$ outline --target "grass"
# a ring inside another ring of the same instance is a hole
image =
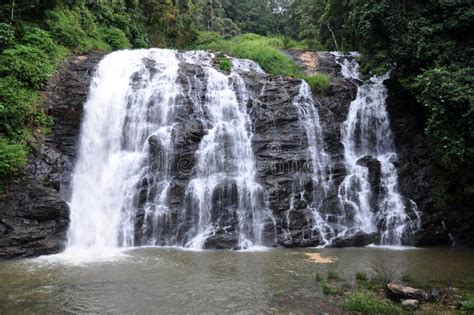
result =
[[[230,60],[226,57],[225,56],[221,56],[216,58],[216,61],[219,66],[220,69],[227,72],[230,72],[232,68],[232,64]]]
[[[461,310],[464,311],[470,312],[474,312],[474,294],[465,294],[462,301],[461,302]]]
[[[363,281],[367,281],[368,279],[367,275],[365,273],[361,272],[357,272],[355,276],[356,280]]]
[[[324,281],[320,281],[320,283],[321,291],[326,295],[333,295],[338,293],[339,291],[337,287],[328,283],[329,282]]]
[[[318,93],[323,93],[323,94],[327,92],[331,84],[331,82],[330,77],[326,74],[314,74],[316,75],[308,76],[304,76],[303,79],[309,84],[313,91],[317,92]]]
[[[355,312],[359,312],[363,314],[401,314],[402,310],[397,306],[390,301],[384,298],[379,296],[372,292],[366,291],[356,291],[352,293],[344,299],[343,304],[343,308],[348,311]]]
[[[329,76],[322,74],[318,74],[311,76],[304,75],[301,69],[296,64],[293,59],[281,51],[282,48],[307,48],[306,44],[285,38],[281,36],[269,36],[267,37],[254,34],[244,34],[227,40],[214,33],[205,32],[201,32],[196,45],[190,48],[216,51],[240,58],[251,59],[258,63],[265,72],[274,75],[279,75],[298,78],[306,80],[315,93],[326,93],[331,83]],[[226,64],[224,68],[228,68]],[[222,66],[219,61],[222,71]]]

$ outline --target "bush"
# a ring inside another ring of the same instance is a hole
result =
[[[0,52],[4,49],[11,45],[14,41],[15,38],[14,31],[11,26],[5,23],[0,23]]]
[[[36,101],[37,97],[36,93],[24,87],[24,85],[16,79],[12,77],[7,77],[3,78],[0,78],[0,117],[1,121],[0,128],[0,132],[14,139],[18,139],[21,138],[23,128],[29,123],[33,115],[33,105]]]
[[[367,291],[357,291],[350,294],[343,302],[343,308],[348,311],[355,312],[359,312],[363,314],[398,314],[402,313],[402,310],[394,304],[386,299],[378,296],[374,293]]]
[[[22,36],[20,42],[22,44],[34,47],[39,49],[48,55],[49,59],[51,63],[56,63],[63,57],[67,55],[68,51],[63,47],[57,44],[51,37],[49,33],[43,30],[36,27],[27,27],[22,30],[23,35]]]
[[[34,89],[39,89],[55,69],[55,64],[51,63],[47,54],[37,47],[26,45],[17,45],[12,48],[6,49],[2,54],[0,60],[0,73],[5,76],[10,76],[14,77],[20,81],[24,82]]]
[[[27,149],[25,145],[21,144],[9,144],[6,139],[0,137],[0,186],[3,186],[4,181],[9,178],[21,169],[25,165],[26,161]]]
[[[303,77],[305,81],[309,84],[313,91],[319,93],[326,93],[331,85],[331,81],[329,76],[325,74],[317,74],[315,75],[309,76],[305,76]]]
[[[110,28],[103,28],[100,30],[101,36],[104,42],[108,44],[113,50],[131,48],[131,45],[123,31],[117,28],[112,27]]]
[[[338,293],[338,289],[334,286],[330,284],[325,281],[321,281],[320,284],[321,289],[324,294],[327,295],[333,295]]]
[[[232,66],[231,62],[227,57],[223,56],[222,57],[218,57],[216,61],[217,61],[218,64],[220,69],[227,72],[230,72],[232,68]]]
[[[48,24],[50,31],[59,43],[78,53],[86,52],[94,49],[103,50],[110,50],[110,46],[102,39],[94,18],[90,11],[86,7],[78,6],[73,9],[59,7],[54,10],[48,12],[46,23]],[[114,32],[115,39],[117,41],[117,32]],[[122,39],[118,38],[119,42]]]

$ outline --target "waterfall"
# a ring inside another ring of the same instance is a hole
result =
[[[322,130],[317,106],[313,97],[309,85],[303,80],[301,83],[299,93],[293,100],[293,104],[298,111],[303,140],[305,148],[305,165],[297,165],[292,187],[290,202],[290,212],[294,209],[295,199],[303,201],[307,206],[309,213],[308,220],[310,221],[312,234],[318,234],[321,244],[328,244],[330,239],[334,233],[334,229],[328,221],[328,217],[321,211],[322,205],[328,194],[332,186],[331,169],[331,158],[325,151],[325,144],[322,135]],[[308,180],[311,184],[311,192],[309,196],[306,187]],[[287,226],[291,224],[289,214],[286,216]],[[315,235],[309,235],[311,238]]]
[[[386,107],[387,89],[382,82],[389,78],[388,74],[383,76],[375,76],[364,82],[358,87],[356,99],[351,103],[347,117],[342,127],[342,141],[344,148],[344,159],[347,174],[339,188],[339,198],[344,210],[345,229],[342,234],[349,234],[361,231],[365,233],[381,232],[380,245],[401,245],[404,239],[419,227],[419,217],[415,202],[406,200],[398,191],[398,176],[395,164],[398,158],[396,153]],[[356,60],[357,54],[353,53],[346,55],[339,53],[333,53],[337,61],[341,66],[341,72],[344,77],[350,79],[361,80]]]
[[[245,248],[263,244],[262,234],[265,229],[274,225],[274,219],[268,207],[264,189],[255,181],[256,167],[251,145],[252,127],[247,111],[248,91],[239,73],[252,70],[263,72],[254,62],[232,59],[233,70],[229,75],[212,68],[214,55],[206,52],[179,52],[171,50],[151,49],[118,51],[105,56],[99,64],[91,85],[89,97],[85,105],[78,155],[72,178],[71,221],[68,248],[111,248],[144,245],[161,245],[197,248]],[[209,244],[217,234],[226,244]],[[187,148],[193,145],[197,146],[196,154],[186,155]],[[182,200],[174,201],[173,193],[183,190]]]
[[[332,173],[334,161],[340,159],[330,155],[324,139],[320,115],[321,105],[305,81],[288,80],[281,99],[291,115],[292,135],[301,142],[285,146],[290,150],[284,154],[293,164],[290,170],[281,172],[283,186],[270,186],[276,183],[275,178],[268,181],[257,169],[254,130],[262,116],[270,117],[278,102],[265,103],[263,92],[267,83],[278,84],[272,81],[254,61],[229,58],[233,68],[229,73],[217,69],[214,54],[202,51],[181,52],[163,49],[117,51],[105,56],[96,69],[85,106],[77,159],[72,177],[71,220],[68,249],[100,249],[137,246],[173,246],[197,249],[240,249],[275,245],[277,240],[303,246],[329,246],[338,239],[349,238],[359,234],[381,236],[380,244],[397,245],[409,243],[409,236],[421,226],[416,204],[398,193],[397,157],[385,104],[387,90],[383,83],[386,77],[374,77],[360,85],[341,129],[346,174],[341,183]],[[355,54],[346,55],[334,53],[337,62],[341,65],[343,76],[351,80],[360,80]],[[263,136],[257,128],[256,138],[267,145],[278,138],[278,130]],[[275,187],[286,195],[274,197]]]

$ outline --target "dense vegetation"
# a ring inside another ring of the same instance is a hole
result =
[[[53,72],[59,61],[69,54],[98,50],[151,47],[198,48],[218,50],[227,54],[256,60],[268,73],[304,77],[293,62],[281,52],[280,48],[305,48],[321,50],[359,50],[362,54],[361,64],[365,74],[378,74],[392,68],[392,76],[399,86],[412,96],[412,105],[424,116],[426,132],[433,146],[433,159],[438,162],[440,192],[437,197],[437,205],[443,208],[450,204],[464,206],[461,212],[466,216],[474,216],[469,209],[474,190],[473,105],[473,33],[474,5],[468,0],[419,1],[361,0],[116,0],[10,0],[0,3],[0,179],[10,178],[24,164],[28,149],[27,142],[32,132],[48,130],[50,123],[40,109],[38,93]],[[304,78],[314,87],[324,90],[329,84],[327,77]],[[219,60],[222,70],[230,70],[228,60]]]

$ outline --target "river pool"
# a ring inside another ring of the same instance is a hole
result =
[[[391,268],[397,267],[399,275],[407,274],[418,283],[442,287],[454,283],[474,284],[474,250],[451,248],[407,249],[367,248],[326,249],[274,249],[254,251],[189,251],[170,248],[140,248],[125,250],[101,259],[78,257],[69,253],[32,259],[0,262],[0,314],[35,313],[82,313],[86,312],[133,313],[236,313],[268,313],[283,312],[310,313],[329,312],[333,314],[342,313],[335,298],[322,295],[315,279],[316,273],[324,274],[329,270],[337,272],[340,278],[353,283],[356,271],[371,274],[374,264],[383,264]],[[320,264],[308,259],[307,253],[320,253],[322,257],[334,258],[334,263]]]

